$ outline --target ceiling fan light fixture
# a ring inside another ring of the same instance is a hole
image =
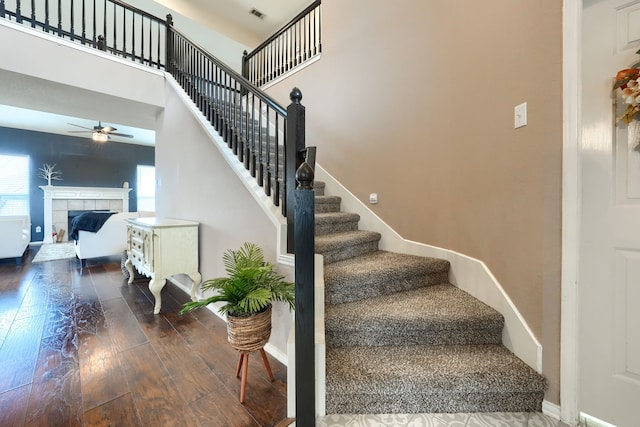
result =
[[[96,142],[107,142],[108,140],[108,135],[104,133],[100,132],[93,132],[92,135],[92,140]]]

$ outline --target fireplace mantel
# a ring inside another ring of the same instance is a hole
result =
[[[54,225],[58,231],[63,223],[65,230],[66,228],[68,210],[107,210],[119,212],[129,212],[129,196],[130,188],[77,187],[67,186],[48,186],[40,186],[44,193],[44,243],[53,243],[52,235]]]

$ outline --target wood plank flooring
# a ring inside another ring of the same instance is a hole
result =
[[[139,280],[128,286],[121,272],[119,259],[107,258],[90,260],[82,271],[78,260],[53,261],[34,264],[30,263],[37,249],[29,248],[21,266],[11,260],[0,260],[0,426],[150,426],[221,426],[228,427],[281,425],[286,418],[286,368],[270,356],[275,382],[270,382],[259,353],[251,354],[245,404],[239,403],[240,381],[235,374],[238,355],[227,342],[225,323],[207,309],[183,316],[176,314],[189,296],[169,282],[163,291],[162,313],[153,315],[153,298],[148,289],[148,280]]]

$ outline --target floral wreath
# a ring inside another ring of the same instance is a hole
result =
[[[617,73],[614,85],[613,90],[619,89],[622,98],[627,107],[625,111],[618,119],[623,121],[628,124],[634,120],[634,115],[638,112],[640,112],[640,62],[636,62],[631,68],[621,70]],[[635,53],[640,55],[640,49]]]

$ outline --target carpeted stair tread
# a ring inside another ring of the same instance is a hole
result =
[[[371,253],[346,260],[335,262],[325,266],[324,274],[326,302],[332,304],[344,303],[412,289],[419,287],[444,283],[448,283],[449,262],[445,260],[378,250]],[[320,237],[316,237],[316,243]]]
[[[541,376],[501,345],[446,345],[440,346],[339,347],[327,349],[326,371],[327,413],[391,413],[440,412],[507,411],[521,412],[540,411],[546,382]]]
[[[504,320],[500,313],[453,285],[445,283],[349,303],[327,305],[325,311],[325,329],[327,346],[379,346],[402,345],[485,344],[497,344],[501,343]]]
[[[368,231],[357,230],[316,236],[315,241],[315,253],[324,255],[324,263],[326,264],[351,258],[376,251],[378,247],[378,243],[381,237],[380,233]]]
[[[354,231],[358,229],[358,224],[360,217],[358,214],[346,212],[328,212],[324,213],[315,213],[315,228],[316,236],[326,234],[350,231]]]

